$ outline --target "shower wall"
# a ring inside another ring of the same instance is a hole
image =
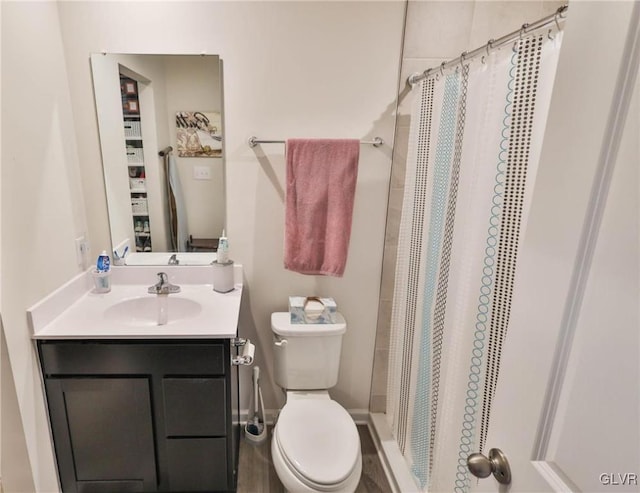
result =
[[[412,95],[405,82],[409,75],[440,64],[486,43],[491,38],[496,39],[519,28],[525,22],[532,22],[552,13],[568,2],[539,0],[518,2],[510,1],[471,1],[457,2],[445,1],[439,2],[409,1],[407,7],[398,108],[387,216],[383,265],[370,404],[370,413],[382,413],[386,411],[385,407],[389,354],[389,337],[398,237],[404,188],[404,180],[409,132]]]

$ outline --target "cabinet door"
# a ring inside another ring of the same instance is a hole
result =
[[[148,378],[46,378],[46,387],[49,403],[52,429],[63,491],[83,493],[119,493],[154,491],[157,486],[150,393]]]

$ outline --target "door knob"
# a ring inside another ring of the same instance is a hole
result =
[[[467,465],[470,473],[479,478],[487,478],[491,473],[500,484],[510,484],[511,480],[511,473],[509,463],[504,453],[500,449],[494,448],[489,451],[489,458],[480,453],[474,453],[468,456],[467,461]]]

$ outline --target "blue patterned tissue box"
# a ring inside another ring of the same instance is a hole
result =
[[[292,324],[331,324],[335,323],[336,317],[337,305],[333,298],[306,297],[300,296],[289,297],[289,309]]]

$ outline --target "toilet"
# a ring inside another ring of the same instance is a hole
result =
[[[286,403],[280,412],[273,432],[271,448],[272,458],[277,475],[288,492],[328,492],[349,493],[354,492],[359,482],[362,469],[362,461],[359,435],[354,421],[346,410],[329,396],[328,389],[334,386],[337,382],[343,334],[346,330],[346,322],[340,313],[336,314],[336,324],[291,324],[289,312],[278,312],[271,315],[274,350],[274,377],[277,384],[286,391]]]

